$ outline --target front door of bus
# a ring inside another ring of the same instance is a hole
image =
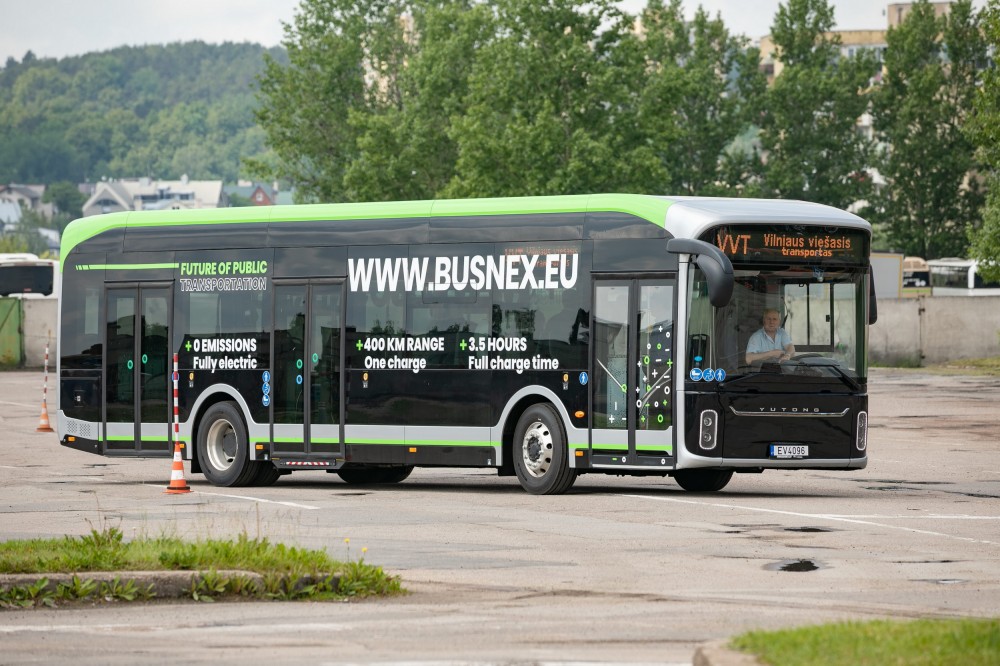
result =
[[[341,424],[341,384],[343,283],[338,282],[276,282],[272,364],[273,388],[271,399],[273,418],[272,451],[277,456],[337,457],[343,455]]]
[[[169,455],[171,443],[172,395],[171,385],[170,336],[171,292],[169,285],[155,284],[133,284],[107,288],[106,329],[104,367],[106,400],[104,446],[106,455]]]
[[[673,320],[675,281],[671,278],[635,278],[595,281],[593,328],[593,354],[591,458],[594,465],[667,467],[673,464],[673,397],[672,393],[673,365]]]

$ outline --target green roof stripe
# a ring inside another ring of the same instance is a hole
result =
[[[180,265],[176,262],[171,263],[159,263],[137,264],[99,264],[77,265],[75,270],[143,270],[166,269],[176,269]]]
[[[115,228],[254,223],[419,217],[438,217],[543,214],[600,211],[625,213],[642,218],[662,228],[671,199],[633,194],[595,194],[566,196],[358,203],[236,208],[124,212],[81,218],[68,225],[62,236],[61,257],[66,258],[76,246],[88,239]]]

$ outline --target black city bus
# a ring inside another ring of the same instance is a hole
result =
[[[107,456],[170,457],[176,438],[192,471],[221,486],[265,485],[294,470],[325,470],[357,484],[400,483],[416,466],[493,467],[535,494],[564,493],[581,473],[672,476],[685,490],[716,491],[735,473],[779,469],[860,469],[867,464],[867,330],[875,312],[869,274],[870,224],[849,213],[805,202],[606,194],[554,197],[292,206],[117,213],[77,220],[63,234],[58,431],[63,446]],[[745,349],[765,309],[777,309],[797,351],[789,361],[747,364]],[[176,378],[178,410],[174,427],[173,385]]]

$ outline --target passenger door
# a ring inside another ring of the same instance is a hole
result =
[[[596,466],[661,467],[672,466],[674,454],[673,431],[673,324],[675,279],[665,277],[601,280],[595,281],[593,332],[593,355],[591,459]]]
[[[343,455],[341,396],[342,358],[343,284],[339,282],[284,282],[275,285],[273,350],[272,357],[273,387],[270,398],[273,418],[272,449],[276,455],[287,456],[295,454],[313,457],[335,457]]]
[[[165,284],[132,284],[106,288],[104,377],[106,389],[104,444],[105,455],[169,455],[171,449],[172,391],[170,351],[171,288]]]

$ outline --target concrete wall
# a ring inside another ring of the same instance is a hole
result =
[[[878,301],[878,322],[870,329],[869,338],[870,360],[883,365],[901,365],[916,366],[962,359],[1000,356],[1000,296],[966,297],[923,297]]]
[[[29,367],[39,367],[43,366],[46,343],[48,340],[50,347],[49,368],[51,372],[55,373],[56,363],[58,301],[54,299],[23,299],[23,338],[24,366]]]
[[[869,330],[870,361],[883,365],[915,366],[959,359],[1000,356],[1000,296],[978,297],[926,297],[878,300],[878,322]],[[25,363],[26,367],[42,367],[46,341],[50,340],[50,371],[55,371],[57,303],[54,299],[25,299],[24,304],[24,341]]]

